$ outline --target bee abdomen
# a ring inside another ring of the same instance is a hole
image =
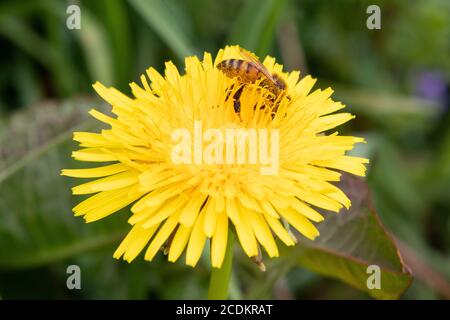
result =
[[[249,61],[238,59],[228,59],[220,62],[217,67],[228,76],[233,78],[236,77],[240,77],[243,82],[253,82],[257,80],[257,79],[261,77],[261,73],[259,69]]]

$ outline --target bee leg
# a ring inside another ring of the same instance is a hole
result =
[[[240,97],[243,89],[242,85],[235,93],[233,96],[234,100],[234,109],[236,113],[240,113]]]
[[[230,96],[230,95],[234,88],[234,84],[231,85],[231,86],[226,89],[226,96],[225,100],[228,100]]]
[[[234,102],[234,109],[236,113],[239,113],[240,111],[240,102],[236,100]]]

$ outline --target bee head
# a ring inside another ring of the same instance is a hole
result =
[[[273,74],[272,76],[278,89],[282,90],[286,89],[286,84],[284,80],[280,78],[277,74]]]

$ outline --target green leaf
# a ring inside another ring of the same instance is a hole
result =
[[[384,91],[377,91],[360,88],[351,87],[322,80],[322,84],[332,86],[336,93],[335,98],[348,106],[350,110],[359,116],[366,117],[380,126],[390,130],[385,130],[393,135],[401,137],[401,133],[406,132],[410,134],[413,132],[422,134],[432,129],[432,125],[439,114],[440,110],[439,105],[435,102],[396,93],[391,93]]]
[[[92,126],[93,122],[89,121],[87,112],[94,105],[94,100],[90,98],[75,98],[58,104],[50,102],[44,102],[16,113],[9,117],[7,123],[0,132],[0,183],[46,152],[55,146],[71,139],[73,128]]]
[[[130,36],[131,32],[129,17],[126,3],[121,0],[107,0],[105,1],[100,1],[100,5],[104,9],[105,13],[104,17],[105,21],[105,26],[108,31],[107,34],[114,54],[114,58],[116,81],[120,86],[122,88],[126,88],[133,74],[131,67],[132,63],[132,53],[135,53],[136,49]]]
[[[226,44],[236,44],[255,52],[259,55],[263,55],[267,54],[272,44],[277,26],[286,2],[285,0],[250,0],[245,2],[244,7],[240,10],[231,32],[228,37]]]
[[[58,53],[49,43],[40,36],[28,25],[21,20],[14,17],[3,14],[0,17],[0,36],[6,39],[47,68],[51,68],[52,60],[57,59]],[[16,36],[18,33],[20,37]]]
[[[68,34],[62,33],[60,27],[66,20],[65,6],[61,5],[54,1],[48,0],[26,6],[22,4],[10,4],[0,7],[0,35],[8,40],[25,53],[27,58],[31,57],[52,73],[53,78],[51,81],[61,95],[66,95],[73,92],[76,81],[76,72],[73,66],[70,62],[70,55],[68,55],[68,47],[63,45],[62,40]],[[41,35],[27,20],[31,14],[38,15],[43,18],[47,26],[45,35]]]
[[[71,140],[72,131],[93,127],[92,122],[86,120],[88,108],[92,107],[94,101],[86,98],[77,100],[59,104],[50,103],[37,106],[17,115],[10,119],[9,124],[0,138],[0,221],[0,269],[19,269],[39,266],[99,247],[118,242],[123,235],[126,226],[125,215],[116,214],[104,221],[88,225],[80,218],[73,217],[71,208],[82,199],[73,197],[70,190],[77,181],[59,175],[61,169],[81,166],[69,156],[75,145]]]
[[[191,37],[190,26],[190,22],[188,18],[180,8],[176,4],[176,3],[159,0],[150,0],[146,1],[138,0],[128,0],[131,5],[145,21],[174,52],[180,59],[184,59],[184,57],[195,54],[196,52],[195,46],[190,41]]]
[[[112,49],[105,29],[88,10],[83,9],[81,25],[81,30],[73,30],[78,39],[83,50],[92,81],[99,81],[111,85],[115,85],[113,71],[113,64]]]
[[[307,240],[302,237],[298,245],[292,248],[288,248],[283,255],[289,255],[298,265],[323,275],[338,279],[365,292],[377,299],[398,299],[411,284],[412,277],[408,269],[403,263],[398,251],[389,233],[385,229],[372,206],[369,191],[366,184],[362,179],[347,175],[343,175],[340,187],[352,201],[352,207],[348,210],[342,210],[339,214],[324,212],[325,220],[317,225],[321,235],[314,241]],[[381,283],[380,289],[369,289],[367,285],[368,278],[373,273],[368,273],[367,268],[372,265],[380,267]]]

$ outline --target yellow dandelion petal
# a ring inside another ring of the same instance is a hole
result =
[[[87,169],[64,169],[61,171],[61,175],[80,178],[95,178],[108,176],[125,171],[131,169],[126,165],[119,163],[110,165]]]
[[[80,146],[85,147],[119,147],[122,146],[118,143],[114,141],[108,140],[106,137],[101,134],[94,133],[80,132],[74,132],[73,137],[74,140],[80,143]]]
[[[73,194],[88,194],[97,192],[110,190],[117,189],[131,185],[135,185],[138,179],[139,172],[135,171],[127,171],[119,173],[107,177],[90,182],[73,187],[72,190]]]
[[[169,261],[174,262],[177,260],[182,253],[186,246],[188,242],[192,229],[192,227],[188,227],[181,225],[179,225],[178,229],[174,237],[170,246],[168,258]]]
[[[98,193],[81,202],[73,208],[73,212],[78,216],[86,214],[90,211],[100,208],[108,204],[110,200],[118,197],[122,197],[127,196],[130,189],[128,186],[127,188],[123,188],[114,190],[104,191]]]
[[[186,226],[192,226],[195,222],[201,207],[206,200],[208,196],[197,191],[193,194],[191,198],[187,204],[183,209],[181,213],[180,219],[180,223]]]
[[[101,206],[97,204],[96,207],[89,210],[84,215],[86,222],[92,222],[103,218],[127,206],[133,202],[137,199],[143,195],[134,186],[128,190],[125,190],[114,198],[104,199],[105,203]]]
[[[212,198],[211,197],[206,205],[204,223],[204,232],[207,237],[210,238],[212,237],[215,231],[217,222],[217,216],[218,214],[216,210],[216,201]]]
[[[194,267],[197,263],[201,256],[206,240],[206,236],[203,230],[204,217],[205,215],[205,210],[202,210],[194,225],[190,236],[186,253],[186,264]]]
[[[216,268],[220,268],[224,259],[226,249],[228,233],[228,218],[224,211],[218,213],[217,218],[217,226],[211,241],[211,258],[212,266]]]
[[[148,228],[156,224],[158,224],[174,214],[174,213],[179,212],[180,208],[184,206],[186,202],[187,201],[183,198],[181,197],[177,197],[172,200],[173,201],[167,202],[153,215],[146,220],[142,223],[143,228]]]
[[[117,157],[112,154],[108,153],[102,148],[87,148],[72,152],[72,157],[77,160],[81,161],[92,162],[100,162],[117,161]]]
[[[238,208],[239,222],[238,224],[235,224],[235,226],[239,240],[243,249],[246,254],[250,257],[258,255],[258,251],[257,242],[254,232],[251,227],[250,217],[244,208]]]
[[[151,242],[145,254],[145,260],[151,261],[154,257],[157,252],[169,237],[177,225],[178,223],[179,213],[175,213],[167,219],[158,231],[154,238]],[[153,224],[152,228],[155,226]]]
[[[158,225],[154,226],[150,229],[145,229],[140,225],[135,225],[121,243],[112,256],[117,259],[123,256],[126,261],[131,262],[142,250],[156,231],[158,229]]]
[[[272,230],[280,239],[282,241],[288,246],[290,246],[295,245],[296,241],[291,235],[284,227],[279,220],[269,215],[264,215],[266,220],[268,224]]]
[[[313,161],[312,163],[320,166],[332,168],[341,170],[360,176],[365,176],[366,168],[365,164],[369,163],[369,160],[364,158],[345,156],[341,156],[334,159],[328,160],[321,160]]]
[[[317,133],[323,132],[336,127],[354,118],[355,118],[355,116],[349,113],[338,113],[340,114],[335,114],[321,117],[316,119],[316,121],[312,124],[317,126]]]
[[[277,257],[279,253],[278,254],[278,249],[271,232],[266,222],[261,214],[251,210],[249,210],[249,221],[257,239],[262,245],[265,249],[270,257]]]
[[[288,198],[290,206],[293,209],[307,218],[315,222],[319,222],[325,219],[324,218],[324,217],[315,210],[301,201],[301,200],[291,197],[293,198]]]
[[[153,225],[151,229],[147,228],[143,228],[142,226],[139,225],[134,228],[138,228],[139,232],[137,234],[129,244],[128,248],[124,254],[124,260],[130,262],[136,258],[137,256],[142,250],[148,242],[154,233],[157,229],[158,225]]]
[[[302,215],[298,214],[296,211],[291,208],[283,210],[279,212],[281,216],[287,220],[290,224],[302,234],[309,239],[314,240],[319,234],[319,232],[315,226],[306,218]]]
[[[298,193],[298,197],[308,203],[317,207],[327,210],[337,212],[342,208],[342,205],[338,202],[333,199],[328,197],[322,193],[321,192],[305,191],[299,191]]]

